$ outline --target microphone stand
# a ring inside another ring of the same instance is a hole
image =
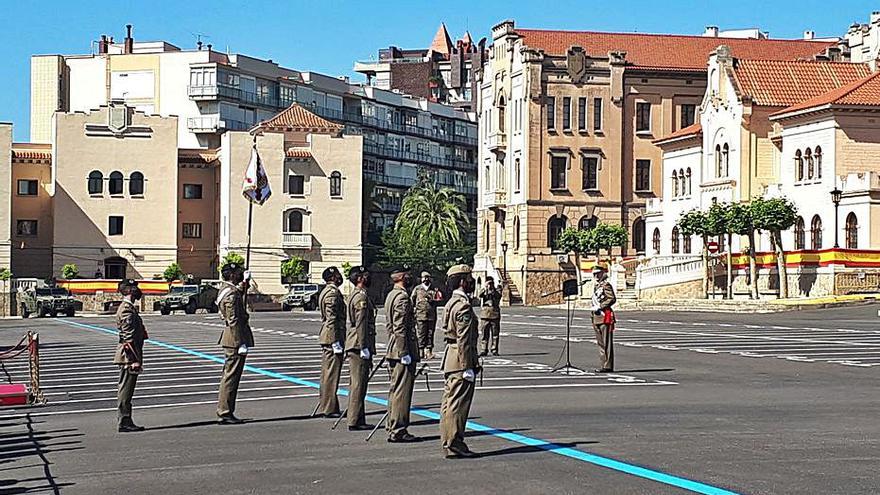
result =
[[[566,358],[565,364],[557,366],[550,371],[550,373],[560,372],[563,374],[568,375],[575,374],[574,371],[585,372],[585,370],[572,364],[571,360],[570,351],[571,347],[570,343],[572,316],[572,300],[571,295],[564,295],[567,302],[566,321],[566,337],[564,347]],[[543,293],[542,296],[545,297],[565,292],[565,288],[560,290],[547,293]],[[577,285],[577,287],[581,287],[588,282],[584,281]]]

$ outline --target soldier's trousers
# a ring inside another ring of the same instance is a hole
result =
[[[491,337],[491,350],[494,352],[498,352],[499,347],[500,329],[500,319],[481,319],[482,348],[483,352],[488,353],[490,340]]]
[[[475,389],[475,383],[464,379],[463,371],[445,374],[445,383],[440,412],[440,428],[441,444],[444,449],[466,447],[464,440],[464,433]]]
[[[392,367],[390,388],[388,398],[388,418],[386,424],[386,429],[390,437],[396,438],[405,433],[410,423],[410,410],[415,379],[416,363],[404,365],[398,360],[389,361]]]
[[[354,426],[366,424],[364,402],[367,391],[369,375],[371,371],[372,361],[360,358],[359,352],[349,352],[349,370],[350,376],[349,399],[347,414],[348,426]]]
[[[224,348],[225,356],[225,360],[223,372],[220,383],[217,414],[219,416],[228,416],[234,414],[237,395],[240,382],[245,365],[246,355],[239,355],[236,348]]]
[[[120,371],[118,390],[118,421],[121,426],[126,421],[131,421],[132,411],[132,398],[135,390],[138,374],[134,373],[126,366],[121,366]]]
[[[424,349],[433,350],[434,344],[434,337],[436,325],[436,320],[417,320],[417,336],[420,349]]]
[[[327,345],[322,345],[322,357],[319,406],[318,412],[324,414],[336,414],[340,412],[339,403],[337,396],[338,387],[343,364],[344,354],[334,354],[331,346]]]
[[[613,370],[614,366],[613,333],[613,326],[605,324],[594,324],[594,328],[599,349],[600,359],[602,369]]]

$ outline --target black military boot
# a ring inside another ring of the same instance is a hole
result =
[[[131,418],[123,418],[120,422],[118,428],[118,432],[122,433],[137,432],[144,431],[145,429],[144,427],[136,425]]]

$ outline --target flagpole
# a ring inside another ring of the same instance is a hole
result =
[[[249,271],[251,256],[252,227],[253,215],[253,201],[248,201],[248,215],[247,236],[247,240],[245,264],[245,270]],[[250,284],[250,280],[245,286],[243,297],[246,305],[247,305],[247,294]],[[257,143],[257,136],[256,132],[253,136],[253,147],[256,151]]]

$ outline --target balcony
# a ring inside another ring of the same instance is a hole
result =
[[[200,101],[211,101],[216,100],[219,94],[219,86],[215,84],[213,85],[197,85],[195,86],[191,85],[187,87],[189,96],[191,100]]]
[[[507,202],[507,192],[502,190],[496,190],[494,191],[486,192],[483,196],[483,205],[489,208],[506,206]]]
[[[309,233],[288,233],[286,232],[282,234],[282,247],[286,249],[311,249],[313,244],[313,236]]]
[[[502,153],[506,151],[507,147],[507,143],[506,134],[502,133],[494,133],[488,136],[487,144],[490,151]]]
[[[249,130],[254,125],[239,121],[226,119],[222,119],[217,115],[206,115],[198,117],[187,118],[187,128],[192,132],[197,134],[204,133],[208,134],[215,133],[219,131],[230,130]]]
[[[198,101],[214,101],[220,98],[229,99],[248,104],[270,107],[274,109],[278,108],[281,103],[278,98],[270,94],[257,93],[243,90],[238,87],[222,84],[214,84],[210,85],[192,85],[188,86],[188,95],[191,100]]]

